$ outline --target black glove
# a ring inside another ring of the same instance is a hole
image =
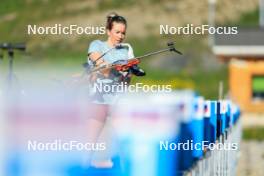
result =
[[[144,70],[138,67],[138,65],[133,65],[130,69],[131,73],[132,73],[137,76],[145,76],[146,74]]]

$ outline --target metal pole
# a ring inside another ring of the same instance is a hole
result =
[[[13,74],[13,61],[14,51],[11,49],[8,50],[9,62],[9,66],[8,81],[8,88],[10,91],[11,86],[12,88]]]
[[[214,27],[215,25],[215,8],[216,0],[208,0],[208,25]],[[214,34],[208,34],[208,45],[212,47],[214,45],[215,41]]]
[[[6,153],[5,149],[6,139],[6,132],[5,134],[6,126],[6,120],[4,112],[4,97],[3,92],[0,86],[0,175],[6,175],[5,172],[5,159]]]
[[[264,0],[259,0],[259,23],[260,27],[264,28]]]

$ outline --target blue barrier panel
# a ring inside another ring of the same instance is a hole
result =
[[[217,133],[217,102],[215,101],[210,101],[210,143],[214,143],[216,141]]]
[[[204,133],[204,125],[203,121],[204,111],[204,99],[201,97],[196,97],[194,100],[193,104],[194,108],[193,109],[191,125],[192,127],[191,129],[194,147],[195,147],[192,151],[192,157],[195,159],[193,160],[201,159],[203,155],[203,150],[202,146]]]
[[[226,107],[226,126],[225,124],[226,128],[230,128],[231,124],[232,124],[231,121],[231,112],[230,101],[228,100],[225,101],[225,107],[226,105],[225,109]]]
[[[224,134],[226,127],[226,112],[225,101],[221,100],[223,101],[220,101],[220,114],[222,126],[221,124],[221,134]]]
[[[224,102],[222,101],[218,101],[217,104],[217,137],[220,137],[221,134],[225,134],[224,133],[226,127],[225,126],[226,116]]]
[[[221,130],[222,128],[222,121],[220,112],[221,106],[219,101],[217,101],[217,129],[216,130],[217,134],[217,138],[219,138],[222,132]]]
[[[85,169],[81,165],[80,159],[83,154],[79,152],[50,152],[46,151],[42,152],[34,152],[16,151],[15,154],[10,153],[10,158],[8,158],[7,163],[9,166],[7,170],[8,175],[13,176],[27,176],[36,175],[69,176],[81,175],[85,173]]]
[[[161,149],[160,146],[161,140],[168,144],[168,145],[177,138],[179,127],[178,116],[174,116],[177,114],[177,97],[179,100],[179,96],[175,97],[175,94],[128,94],[122,97],[121,97],[117,104],[112,107],[113,125],[116,131],[120,146],[121,152],[121,156],[126,161],[122,164],[126,165],[122,171],[122,176],[141,176],[149,175],[158,176],[166,174],[167,176],[175,175],[175,171],[177,170],[175,160],[176,156],[174,155],[177,153],[169,148]]]
[[[241,114],[240,108],[235,104],[233,102],[231,105],[232,119],[232,124],[235,124],[239,118]]]
[[[159,152],[159,156],[158,159],[160,164],[157,164],[157,176],[162,176],[164,175],[173,176],[177,175],[178,169],[178,163],[179,161],[177,159],[178,153],[177,151],[179,150],[160,150],[160,147],[159,149],[157,149],[161,151],[157,151]],[[175,137],[175,139],[171,141],[167,141],[170,143],[177,144],[178,142],[178,137]]]
[[[181,118],[180,126],[179,139],[179,143],[185,144],[193,141],[193,134],[192,115],[194,107],[193,102],[194,102],[194,98],[195,96],[193,92],[191,92],[184,98],[182,98],[180,106],[183,112],[183,116]],[[179,171],[178,175],[181,175],[183,171],[185,171],[192,167],[194,160],[192,156],[192,150],[190,149],[184,150],[186,149],[182,148],[177,152],[179,153],[178,156],[179,166],[178,166],[180,173]]]
[[[222,129],[218,128],[220,134],[219,138],[216,142],[215,144],[221,148],[216,148],[213,150],[205,153],[205,156],[200,160],[189,170],[184,174],[187,175],[195,175],[195,176],[199,175],[203,176],[204,175],[236,175],[236,169],[238,160],[239,148],[239,144],[241,140],[241,125],[239,121],[236,121],[236,125],[232,126],[233,130],[227,130],[222,134],[221,135],[221,130]],[[239,112],[238,107],[234,106],[235,107],[231,113],[231,118],[233,114],[234,116],[235,114],[235,118],[238,118]],[[208,128],[208,121],[205,123]],[[224,144],[231,144],[231,146],[228,146]],[[209,115],[208,114],[206,115],[205,113],[205,117]],[[230,112],[224,112],[227,114]],[[221,112],[217,115],[222,114]],[[221,121],[221,117],[220,115],[220,119]],[[224,145],[221,147],[219,146]],[[209,138],[208,135],[207,138]],[[220,144],[222,145],[217,145]]]
[[[236,113],[235,124],[237,122],[241,115],[241,111],[239,107],[236,105]]]
[[[211,103],[208,99],[206,102],[205,100],[204,109],[204,141],[209,141],[205,143],[207,144],[207,146],[210,141],[211,134],[210,132],[211,128],[210,130],[210,125],[211,109]]]
[[[232,127],[234,126],[235,118],[235,112],[234,108],[234,104],[231,100],[230,105],[230,112],[231,110],[230,115],[230,123]]]
[[[216,101],[211,101],[207,100],[206,102],[205,100],[204,111],[204,141],[209,141],[204,144],[214,143],[216,139],[216,128],[217,124],[216,115]]]

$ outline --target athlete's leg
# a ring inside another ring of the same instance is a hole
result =
[[[108,116],[108,112],[109,108],[108,105],[98,104],[91,104],[89,107],[89,113],[88,117],[86,121],[86,127],[88,131],[87,136],[87,142],[90,143],[94,143],[98,142],[98,139],[105,125],[107,116]],[[95,167],[111,167],[112,163],[110,160],[104,161],[95,162],[97,161],[91,161],[92,159],[93,152],[89,152],[85,162],[89,165],[91,165]]]

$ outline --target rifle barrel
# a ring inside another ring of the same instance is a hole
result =
[[[165,48],[167,49],[164,49],[157,51],[146,54],[138,57],[135,57],[140,59],[146,57],[147,57],[161,53],[171,50],[170,48]]]

